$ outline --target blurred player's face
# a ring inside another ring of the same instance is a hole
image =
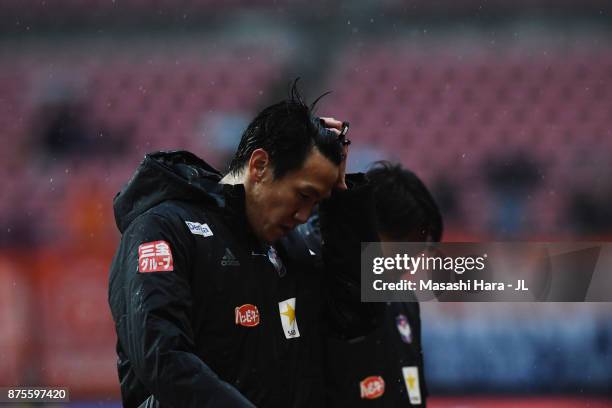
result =
[[[258,237],[266,242],[272,243],[289,232],[299,224],[306,222],[310,215],[314,206],[322,199],[329,196],[338,179],[339,167],[320,153],[318,149],[313,148],[307,157],[302,167],[286,174],[278,179],[274,179],[273,170],[267,154],[262,148],[254,151],[248,166],[245,183],[247,216],[252,227]]]

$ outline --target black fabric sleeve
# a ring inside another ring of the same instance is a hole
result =
[[[376,223],[372,191],[363,174],[347,175],[348,190],[334,192],[330,198],[322,202],[319,209],[320,227],[323,245],[322,250],[326,284],[324,288],[328,306],[329,325],[333,334],[349,339],[365,335],[380,324],[384,308],[384,303],[362,303],[360,286],[361,260],[361,242],[378,242],[379,238],[376,231]]]
[[[194,241],[185,228],[176,221],[172,222],[165,217],[154,214],[145,214],[134,221],[123,235],[120,246],[119,273],[124,275],[122,293],[126,307],[117,329],[119,341],[126,353],[138,378],[152,395],[146,402],[150,406],[189,407],[254,407],[237,389],[218,377],[194,352],[194,336],[191,321],[192,295],[189,278],[193,260]],[[169,248],[172,264],[171,270],[156,270],[143,258],[141,249],[152,251],[149,243],[162,242],[160,249]]]

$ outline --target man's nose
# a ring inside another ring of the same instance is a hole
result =
[[[300,223],[300,224],[305,223],[308,219],[310,215],[312,208],[310,207],[301,207],[294,215],[294,219]]]

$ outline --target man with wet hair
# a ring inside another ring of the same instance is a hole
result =
[[[329,197],[334,187],[344,188],[344,168],[346,149],[336,135],[339,131],[332,126],[341,127],[341,123],[332,119],[315,119],[311,114],[313,106],[309,107],[302,101],[294,85],[290,102],[284,101],[266,108],[252,121],[243,134],[236,153],[230,164],[229,172],[220,182],[228,184],[243,184],[248,197],[247,215],[251,224],[265,242],[273,242],[293,229],[296,225],[306,222],[314,206],[323,199]]]
[[[334,189],[344,189],[344,166],[347,150],[340,131],[342,124],[334,119],[316,119],[293,85],[290,98],[264,109],[247,128],[226,176],[191,153],[185,151],[149,153],[114,202],[115,218],[122,237],[110,270],[109,301],[117,332],[118,371],[124,407],[320,407],[324,405],[323,336],[331,331],[346,337],[370,329],[375,319],[373,307],[359,302],[359,297],[336,296],[359,284],[358,274],[341,275],[332,270],[325,271],[294,226],[306,221],[315,205],[330,196]],[[346,240],[354,245],[375,239],[374,224],[361,216],[362,228]]]

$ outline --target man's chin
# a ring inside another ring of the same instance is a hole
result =
[[[291,232],[291,229],[286,227],[279,226],[271,229],[270,231],[264,239],[266,242],[271,243],[275,242],[285,236]]]

